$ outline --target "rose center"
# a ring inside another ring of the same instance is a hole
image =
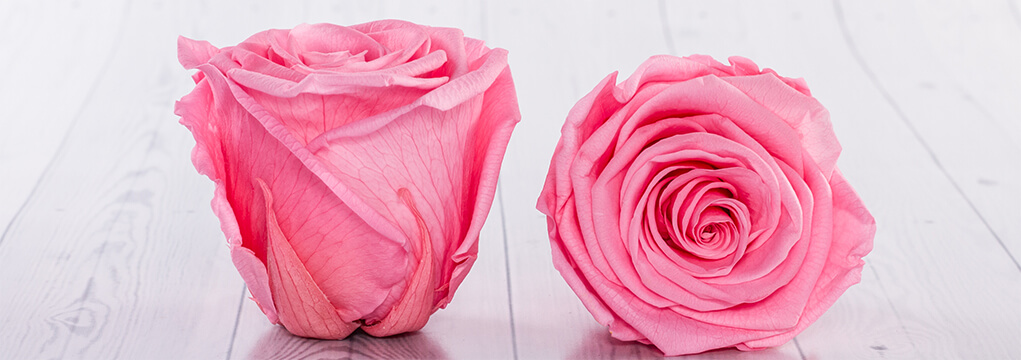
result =
[[[662,189],[658,211],[667,231],[665,238],[669,239],[672,248],[705,260],[716,260],[725,258],[734,253],[737,247],[739,232],[736,225],[737,221],[731,217],[734,213],[732,208],[737,201],[733,197],[734,190],[731,185],[715,177],[701,176],[690,178],[680,176],[669,180]]]
[[[711,225],[703,228],[699,238],[700,243],[705,244],[711,243],[716,237],[716,223]]]

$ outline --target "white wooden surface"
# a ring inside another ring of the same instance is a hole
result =
[[[607,74],[617,69],[625,76],[650,55],[706,53],[720,59],[739,54],[788,76],[805,77],[818,100],[828,107],[844,151],[838,164],[878,220],[878,231],[861,284],[854,286],[816,323],[787,345],[760,352],[714,351],[693,358],[839,359],[850,358],[1021,358],[1021,1],[656,1],[578,3],[545,0],[424,2],[420,1],[141,1],[5,0],[0,3],[0,297],[0,359],[82,358],[97,359],[484,358],[659,358],[655,348],[613,341],[588,313],[552,267],[544,217],[533,208],[567,109]],[[176,63],[175,42],[178,34],[226,46],[266,28],[289,28],[300,22],[358,23],[385,18],[399,18],[430,25],[458,27],[493,46],[508,49],[523,116],[506,154],[498,197],[482,235],[479,260],[447,309],[436,313],[421,332],[379,340],[360,334],[342,342],[299,339],[268,323],[251,301],[230,262],[223,236],[209,207],[213,184],[195,172],[188,159],[193,140],[172,112],[173,102],[191,89],[190,74]]]

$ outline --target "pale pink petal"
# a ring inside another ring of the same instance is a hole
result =
[[[182,98],[175,106],[175,113],[181,117],[181,123],[191,130],[196,140],[196,145],[192,152],[192,160],[199,173],[206,175],[217,184],[211,204],[215,215],[220,219],[221,229],[226,236],[232,259],[254,299],[272,323],[278,323],[278,318],[270,292],[264,258],[258,257],[254,251],[243,246],[245,242],[251,243],[252,239],[244,238],[233,208],[227,194],[226,173],[223,159],[224,155],[220,150],[223,146],[216,132],[218,122],[223,121],[217,117],[212,90],[207,80],[201,80],[191,93]]]
[[[394,224],[399,224],[410,239],[419,236],[415,218],[396,196],[405,188],[422,208],[422,217],[432,237],[437,266],[443,269],[436,273],[438,284],[449,285],[450,289],[438,289],[437,298],[441,307],[449,301],[448,291],[458,285],[475,256],[479,231],[492,203],[499,167],[498,159],[502,156],[512,128],[520,117],[513,97],[509,97],[513,92],[503,55],[495,57],[491,52],[490,60],[478,70],[457,79],[476,79],[476,82],[451,82],[424,96],[405,112],[389,112],[387,116],[396,116],[383,127],[359,136],[351,136],[341,128],[330,132],[309,144],[309,148],[330,167],[330,171],[376,211]],[[462,101],[459,105],[443,110],[427,105],[456,101]]]
[[[563,127],[561,139],[554,153],[549,172],[559,179],[552,188],[544,189],[542,196],[556,196],[556,206],[548,207],[548,215],[553,216],[569,201],[575,206],[588,207],[591,203],[585,200],[592,196],[587,189],[598,173],[595,162],[608,160],[605,156],[597,153],[588,157],[575,155],[586,147],[591,147],[590,143],[610,143],[614,138],[614,131],[611,125],[602,125],[606,118],[619,109],[620,104],[615,101],[613,93],[614,89],[615,74],[611,74],[600,83],[594,90],[584,97],[579,102],[569,113],[567,121]],[[577,231],[588,236],[571,237],[567,240],[580,240],[588,244],[584,248],[589,252],[588,256],[606,279],[619,284],[620,281],[603,255],[600,247],[596,245],[596,237],[591,232],[594,226],[588,211],[582,210],[576,214],[572,213],[572,219],[567,220],[578,226]],[[606,152],[606,148],[595,146],[597,151]],[[578,196],[582,200],[574,200]]]
[[[432,76],[446,76],[452,78],[457,78],[467,74],[470,70],[471,60],[467,55],[465,46],[464,35],[460,29],[435,27],[429,29],[430,34],[430,51],[441,51],[447,53],[451,61],[447,62],[443,68],[437,70]]]
[[[339,188],[332,190],[323,182],[323,177],[331,178],[327,172],[312,172],[315,164],[308,154],[310,163],[300,161],[298,149],[288,149],[280,139],[282,127],[268,127],[233,99],[243,100],[252,106],[251,100],[224,80],[224,76],[211,66],[204,64],[201,68],[223,100],[216,108],[230,113],[223,118],[213,117],[202,131],[196,132],[197,142],[206,143],[217,142],[222,145],[207,148],[216,149],[225,186],[239,224],[243,246],[253,251],[256,257],[266,261],[265,227],[254,225],[264,223],[265,212],[255,201],[256,189],[252,179],[263,178],[276,196],[280,227],[301,259],[345,320],[352,321],[373,314],[380,316],[397,300],[406,285],[402,269],[408,267],[404,236],[382,236],[367,221],[389,226],[393,225],[370,213],[356,214],[351,207],[359,200],[346,193],[346,199],[338,195]],[[316,251],[321,247],[337,249],[329,252]],[[387,271],[378,270],[379,264],[386,264]],[[198,139],[211,130],[210,138]],[[347,261],[337,261],[334,257],[351,258]]]
[[[747,350],[778,346],[788,341],[815,321],[831,306],[846,289],[860,281],[862,268],[864,264],[862,258],[871,251],[876,228],[875,221],[860,199],[837,169],[833,174],[830,184],[833,192],[833,232],[834,237],[827,256],[824,269],[815,284],[803,313],[797,326],[785,333],[775,336],[747,342],[737,347]]]
[[[257,179],[265,203],[267,240],[269,244],[267,255],[269,282],[281,323],[292,333],[299,336],[329,339],[343,339],[360,326],[358,322],[342,320],[337,311],[320,289],[289,244],[288,240],[278,226],[273,205],[273,197],[268,187],[261,179]]]
[[[471,220],[464,232],[464,240],[455,249],[451,256],[454,266],[450,271],[448,288],[437,295],[442,295],[437,306],[445,307],[467,274],[476,258],[479,235],[492,206],[503,158],[514,127],[521,119],[516,94],[509,67],[504,69],[484,93],[480,119],[493,119],[476,128],[466,143],[466,153],[471,154],[465,161],[471,168],[476,170],[465,174],[465,184],[476,184],[464,190],[466,197],[476,199],[474,207],[463,207],[462,218]]]
[[[632,101],[632,97],[643,87],[650,84],[663,83],[667,84],[684,81],[708,75],[716,74],[720,72],[714,72],[712,67],[707,64],[701,63],[685,58],[663,55],[651,57],[640,65],[631,76],[615,89],[615,95],[618,101],[623,103]],[[641,101],[635,105],[642,105]]]
[[[402,189],[397,196],[411,212],[418,227],[420,243],[416,246],[418,262],[407,288],[403,295],[384,318],[377,323],[367,323],[363,330],[374,336],[387,336],[399,333],[419,330],[423,327],[434,310],[436,283],[434,276],[435,268],[433,264],[433,247],[428,228],[420,213],[410,192],[406,189]]]
[[[365,58],[369,61],[385,54],[389,51],[372,38],[362,32],[350,27],[339,26],[330,24],[300,24],[289,31],[285,46],[290,54],[300,54],[308,52],[329,53],[344,51],[355,54],[365,52]]]
[[[207,41],[198,41],[179,36],[177,44],[178,50],[178,58],[181,65],[187,69],[193,69],[202,64],[206,63],[220,51]]]
[[[232,246],[230,252],[232,261],[245,283],[253,299],[271,323],[276,324],[280,322],[278,313],[272,297],[267,268],[264,262],[255,256],[254,252],[247,248],[240,246]]]
[[[340,87],[337,94],[306,93],[296,88],[281,91],[295,91],[292,97],[281,97],[261,92],[254,88],[285,88],[286,80],[257,75],[238,70],[232,73],[239,83],[250,87],[249,93],[274,119],[278,119],[295,138],[303,144],[307,144],[328,131],[393,111],[409,104],[420,98],[431,88],[447,80],[441,79],[423,89],[412,87],[397,88],[391,87],[383,80],[375,84],[360,84],[354,83],[343,85],[345,93],[340,93]],[[316,82],[318,77],[311,76],[306,78]],[[320,86],[309,82],[314,89]],[[285,84],[272,84],[276,82],[284,82]]]
[[[246,87],[275,97],[288,98],[304,93],[312,93],[320,95],[345,95],[374,88],[395,87],[386,90],[400,91],[405,88],[430,90],[447,82],[448,77],[428,75],[447,62],[446,53],[441,51],[429,54],[412,62],[381,70],[369,72],[346,73],[326,72],[313,72],[296,81],[292,73],[278,74],[267,72],[265,68],[248,69],[244,68],[231,69],[227,72],[231,79]]]
[[[240,69],[251,72],[257,73],[287,81],[296,83],[302,81],[308,74],[293,69],[268,59],[262,54],[258,54],[240,47],[230,48],[230,58],[235,61],[240,65]],[[233,67],[229,67],[226,71],[236,69]]]
[[[798,133],[801,144],[812,157],[827,177],[832,173],[841,150],[840,145],[833,131],[828,112],[816,99],[801,93],[789,87],[780,86],[778,78],[773,75],[760,75],[756,76],[732,77],[722,79],[745,93],[749,97],[770,110],[782,119]]]

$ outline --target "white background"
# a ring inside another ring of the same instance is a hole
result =
[[[731,55],[745,56],[786,76],[805,78],[814,94],[829,110],[844,151],[838,165],[877,219],[878,232],[860,284],[851,288],[820,320],[787,345],[760,352],[714,351],[695,358],[841,359],[848,358],[1021,358],[1021,82],[1021,1],[1004,1],[547,1],[356,2],[298,1],[63,1],[5,0],[0,3],[0,299],[0,358],[187,359],[399,357],[430,358],[651,358],[661,356],[653,347],[616,342],[595,322],[552,267],[544,217],[533,208],[568,108],[611,71],[625,76],[650,55],[703,53],[722,60]],[[213,185],[188,162],[194,141],[173,113],[173,102],[192,89],[191,75],[176,62],[176,36],[182,35],[226,47],[267,28],[290,28],[301,22],[358,23],[394,17],[428,25],[457,27],[495,47],[508,49],[523,118],[508,147],[498,197],[482,235],[478,262],[447,309],[437,312],[421,332],[381,340],[359,334],[345,341],[316,341],[291,337],[282,328],[270,325],[251,300],[230,261],[224,238],[209,207]]]

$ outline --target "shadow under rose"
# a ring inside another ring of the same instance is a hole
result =
[[[265,333],[253,350],[245,358],[255,360],[289,359],[447,359],[446,354],[443,349],[425,334],[420,332],[401,334],[383,338],[372,337],[359,329],[344,340],[323,340],[299,337],[291,334],[282,327],[277,326],[272,330]]]
[[[572,351],[568,358],[572,360],[599,359],[656,359],[663,358],[664,355],[653,346],[643,344],[635,342],[625,342],[612,338],[608,331],[593,330],[586,334],[578,347]]]
[[[727,348],[708,351],[703,353],[683,357],[686,359],[739,359],[790,360],[801,359],[800,356],[789,354],[774,348],[752,351],[741,351],[734,348]]]
[[[352,349],[352,359],[447,359],[448,357],[444,350],[426,334],[420,331],[395,335],[387,337],[373,337],[359,330],[347,339],[354,342]]]
[[[775,349],[748,352],[738,350],[734,348],[714,350],[702,353],[684,356],[672,357],[667,357],[654,346],[642,344],[637,342],[626,342],[615,339],[606,331],[593,330],[588,333],[578,347],[567,358],[572,360],[595,359],[659,359],[663,358],[704,359],[751,359],[790,360],[799,359],[799,357],[790,355]]]

